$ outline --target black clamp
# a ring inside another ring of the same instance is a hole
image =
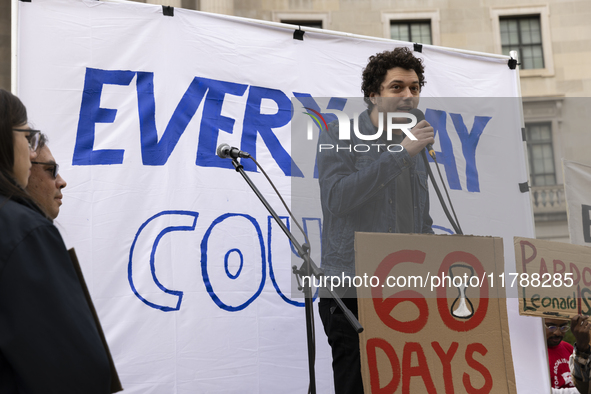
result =
[[[303,36],[304,38],[305,31],[301,30],[301,26],[298,26],[298,29],[294,31],[293,35],[293,39],[299,40],[303,41]]]
[[[169,16],[173,17],[174,15],[174,7],[170,6],[165,6],[163,5],[162,7],[163,11],[163,15],[165,16]]]
[[[521,65],[521,63],[518,63],[516,59],[511,58],[510,60],[509,58],[508,65],[511,70],[517,69],[516,68],[517,65]]]
[[[519,184],[519,188],[521,193],[525,193],[529,191],[529,186],[527,180],[526,182],[520,183]]]
[[[422,53],[422,51],[423,45],[418,43],[414,43],[413,46],[414,51],[417,52]]]

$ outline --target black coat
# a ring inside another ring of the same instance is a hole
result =
[[[22,393],[97,394],[109,394],[110,378],[109,363],[90,310],[62,239],[56,227],[33,206],[24,202],[15,202],[0,195],[0,394]]]

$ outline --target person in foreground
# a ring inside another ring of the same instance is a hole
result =
[[[55,220],[58,215],[63,196],[61,190],[67,186],[66,182],[59,173],[59,166],[56,162],[47,144],[47,138],[44,133],[40,133],[38,148],[35,153],[35,157],[31,162],[32,165],[31,172],[26,190],[29,194],[40,206],[51,220]]]
[[[430,215],[426,167],[419,153],[424,150],[427,144],[435,142],[433,128],[423,119],[411,131],[417,140],[405,139],[402,130],[394,130],[391,141],[386,141],[384,132],[380,141],[361,140],[353,131],[353,122],[351,122],[351,140],[339,141],[339,125],[336,121],[329,125],[327,131],[320,134],[319,143],[340,147],[340,149],[322,150],[317,154],[323,223],[321,266],[326,276],[355,277],[354,248],[354,231],[405,233],[433,233]],[[366,135],[375,135],[380,124],[387,125],[386,113],[391,112],[408,112],[418,106],[421,89],[425,82],[423,61],[417,58],[406,48],[398,48],[369,57],[369,62],[362,74],[362,89],[368,109],[358,117],[359,132]],[[353,393],[363,393],[358,336],[334,301],[321,293],[319,312],[332,350],[333,364],[333,375],[336,394]],[[344,286],[335,290],[350,310],[357,316],[356,288]],[[374,148],[367,152],[349,151],[347,147],[358,144],[400,144],[401,148],[391,150]],[[405,119],[394,123],[404,123]]]
[[[63,241],[58,231],[24,189],[28,183],[31,166],[31,155],[35,160],[39,131],[29,129],[26,108],[17,97],[0,88],[0,350],[0,393],[7,394],[28,393],[59,394],[108,394],[111,379],[107,354],[102,344],[90,311]]]
[[[573,347],[567,342],[563,341],[564,335],[570,328],[568,320],[554,319],[545,318],[544,322],[547,344],[548,357],[550,373],[552,392],[558,394],[577,394],[578,392],[573,382],[569,366],[569,359],[573,352]]]
[[[576,340],[574,348],[570,358],[570,369],[574,383],[579,393],[584,394],[591,394],[590,379],[591,381],[591,355],[590,338],[591,322],[588,320],[589,316],[577,315],[571,318],[571,330]]]

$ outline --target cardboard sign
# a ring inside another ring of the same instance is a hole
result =
[[[507,286],[514,285],[518,286],[519,296],[520,314],[544,317],[568,318],[580,313],[591,316],[591,248],[584,246],[526,238],[514,237],[517,272],[512,278],[507,278]]]
[[[363,380],[365,393],[449,393],[453,392],[482,393],[516,393],[504,291],[498,279],[504,268],[502,238],[487,237],[398,234],[356,233],[356,276],[379,277],[379,285],[357,287],[360,321],[365,330],[360,335],[360,344]]]

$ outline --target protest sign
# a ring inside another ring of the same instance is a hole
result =
[[[514,243],[517,266],[517,272],[506,278],[507,286],[518,286],[519,294],[520,313],[525,315],[566,318],[579,314],[591,315],[591,248],[584,246],[541,240],[516,237]]]
[[[359,336],[365,393],[413,393],[417,392],[438,393],[462,392],[473,393],[516,393],[504,289],[499,278],[504,268],[502,239],[489,237],[356,233],[356,276],[378,277],[380,285],[358,286],[360,321],[366,330]]]

